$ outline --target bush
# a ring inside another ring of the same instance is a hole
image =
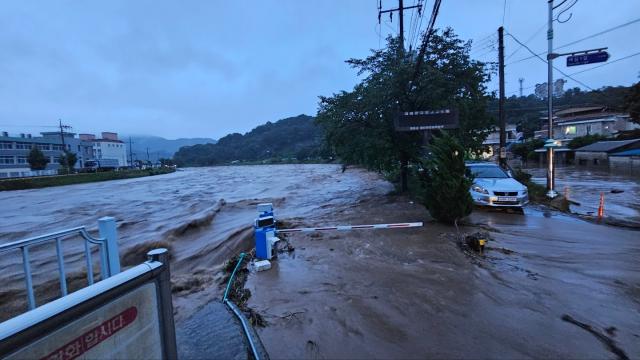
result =
[[[450,224],[470,214],[473,206],[473,202],[469,192],[472,181],[471,174],[467,171],[464,161],[464,149],[457,140],[446,133],[434,138],[430,147],[430,157],[423,162],[424,169],[421,178],[424,189],[424,203],[432,216],[439,221]]]
[[[593,135],[588,135],[580,137],[577,137],[573,139],[569,142],[568,147],[572,149],[576,149],[581,147],[586,146],[599,141],[604,140],[608,137],[598,134],[591,134]]]

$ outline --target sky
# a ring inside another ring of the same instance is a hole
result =
[[[269,0],[225,1],[111,0],[107,1],[5,0],[0,7],[0,129],[11,133],[51,131],[60,119],[79,133],[117,132],[121,134],[146,134],[169,138],[192,137],[219,138],[231,132],[244,133],[263,123],[301,114],[315,115],[319,96],[352,89],[360,78],[343,60],[366,57],[371,50],[384,46],[384,37],[398,32],[397,12],[391,22],[386,15],[378,25],[377,0]],[[497,28],[501,26],[536,52],[546,51],[547,0],[443,0],[436,26],[453,28],[462,39],[475,41],[470,54],[481,61],[497,61]],[[554,23],[555,44],[559,46],[633,20],[640,18],[640,0],[578,0],[577,4],[560,18],[573,14],[567,23]],[[546,64],[536,58],[510,64],[531,54],[506,35],[505,42],[506,65],[505,78],[507,95],[518,95],[518,79],[523,78],[524,94],[531,93],[535,84],[546,81]],[[640,21],[561,50],[567,52],[608,46],[611,61],[640,52]],[[640,55],[576,75],[575,79],[592,88],[631,84],[639,81]],[[413,9],[405,12],[406,46],[418,43],[413,28],[419,23]],[[594,65],[568,68],[561,59],[556,62],[559,69],[569,74],[588,69]],[[426,27],[434,0],[426,0],[421,28]],[[383,8],[397,7],[397,0],[382,0]],[[569,79],[565,87],[584,87]],[[497,90],[496,79],[487,85],[489,90]],[[405,5],[412,5],[418,0],[404,0]]]

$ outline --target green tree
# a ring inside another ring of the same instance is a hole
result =
[[[598,134],[592,134],[590,135],[586,135],[581,137],[577,137],[573,139],[569,142],[568,147],[571,149],[575,149],[592,144],[593,143],[603,140],[604,140],[608,137]]]
[[[28,155],[27,160],[30,166],[31,170],[44,170],[49,162],[49,160],[37,147],[33,146]]]
[[[450,133],[460,141],[465,151],[480,153],[491,121],[485,110],[487,100],[485,82],[489,80],[489,69],[482,63],[469,58],[470,43],[459,40],[450,28],[432,35],[420,72],[409,89],[409,83],[416,68],[416,52],[405,52],[406,56],[399,60],[399,38],[387,38],[387,49],[373,50],[370,56],[364,59],[351,59],[346,62],[357,70],[358,75],[367,75],[351,92],[344,91],[329,97],[321,96],[316,121],[323,129],[328,147],[345,163],[362,165],[371,170],[397,172],[402,161],[419,162],[422,151],[422,134],[415,132],[397,132],[394,128],[394,120],[400,111],[457,108],[460,115],[460,128]]]
[[[427,159],[423,161],[423,170],[421,174],[421,181],[424,188],[424,203],[433,218],[445,223],[453,223],[471,213],[473,204],[469,189],[472,184],[472,176],[465,167],[464,158],[464,149],[457,139],[443,132],[440,136],[435,137],[429,147],[430,153]]]
[[[632,121],[640,125],[640,81],[631,87],[628,95],[625,100],[626,100],[626,108],[630,116]]]
[[[63,172],[67,174],[71,173],[77,162],[77,156],[75,153],[65,150],[61,155],[59,158],[59,163]]]

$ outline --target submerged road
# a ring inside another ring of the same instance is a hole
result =
[[[616,358],[617,350],[632,358],[640,357],[640,232],[590,223],[567,216],[529,207],[524,215],[476,210],[460,232],[488,231],[491,237],[484,256],[464,253],[457,244],[456,229],[431,222],[421,229],[359,231],[288,236],[288,240],[296,249],[293,256],[280,255],[272,270],[251,275],[247,285],[253,295],[248,304],[266,317],[269,325],[259,331],[267,350],[275,358]],[[335,214],[309,219],[294,225],[306,226],[369,220],[373,222],[414,221],[428,216],[423,208],[401,196],[363,200],[354,206],[338,210]]]

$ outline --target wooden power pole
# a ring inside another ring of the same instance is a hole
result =
[[[506,135],[505,128],[506,126],[504,105],[505,99],[504,60],[504,38],[503,34],[504,30],[503,27],[499,27],[498,31],[499,47],[499,116],[499,124],[500,128],[499,139],[500,143],[499,148],[499,163],[501,167],[506,168]]]

